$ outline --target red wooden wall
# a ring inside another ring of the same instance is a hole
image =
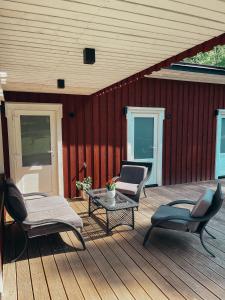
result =
[[[166,107],[166,118],[164,122],[163,167],[163,184],[170,184],[203,180],[214,179],[216,121],[215,110],[219,108],[225,108],[225,86],[212,84],[175,81],[144,78],[133,83],[97,96],[85,96],[6,92],[5,95],[6,101],[58,102],[63,103],[63,144],[65,195],[75,196],[75,181],[89,175],[93,177],[95,187],[103,186],[107,179],[119,173],[121,159],[126,159],[126,118],[123,114],[123,106],[135,106]],[[69,118],[69,112],[75,112],[75,118]],[[83,168],[83,162],[87,162],[87,170]],[[4,122],[4,132],[6,127]],[[6,162],[8,167],[8,158]]]

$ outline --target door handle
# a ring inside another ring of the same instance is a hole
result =
[[[53,150],[50,150],[46,152],[52,155],[51,156],[53,159],[54,157],[54,151]]]

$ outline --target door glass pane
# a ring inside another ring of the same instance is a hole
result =
[[[51,165],[51,145],[50,122],[50,116],[36,116],[20,115],[21,131],[22,156],[22,166],[25,167],[32,166]]]
[[[221,153],[225,153],[225,118],[222,118],[221,123],[221,140],[220,151]]]
[[[134,159],[138,159],[153,158],[153,154],[154,136],[154,118],[150,117],[135,117],[134,120]]]

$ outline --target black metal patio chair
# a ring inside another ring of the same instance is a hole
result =
[[[139,202],[140,197],[143,190],[145,197],[147,197],[145,189],[145,185],[147,181],[148,181],[151,174],[152,168],[152,163],[127,161],[123,160],[121,164],[121,169],[120,176],[115,177],[113,178],[116,182],[116,189],[123,194],[127,195],[130,198],[137,202]]]
[[[209,189],[200,197],[198,201],[184,200],[178,200],[171,202],[166,205],[162,205],[158,208],[154,214],[151,219],[151,225],[146,234],[144,238],[143,245],[145,246],[148,240],[153,229],[157,227],[165,229],[169,229],[186,232],[194,233],[199,235],[201,243],[205,250],[213,257],[215,256],[206,246],[203,239],[203,235],[204,231],[209,234],[212,238],[216,239],[206,228],[207,225],[211,218],[215,216],[221,207],[223,202],[223,197],[221,189],[221,184],[218,182],[216,191],[214,191]],[[188,209],[177,207],[173,207],[179,204],[187,204],[194,205],[192,212]]]

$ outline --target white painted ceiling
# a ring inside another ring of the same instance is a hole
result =
[[[215,0],[132,0],[126,1],[110,0],[0,0],[0,71],[8,73],[7,82],[4,86],[4,90],[75,93],[80,94],[90,94],[185,50],[221,34],[225,32],[225,1]],[[83,65],[83,51],[85,47],[96,48],[96,63],[92,65]],[[66,88],[62,90],[56,88],[56,81],[59,77],[66,80]]]

